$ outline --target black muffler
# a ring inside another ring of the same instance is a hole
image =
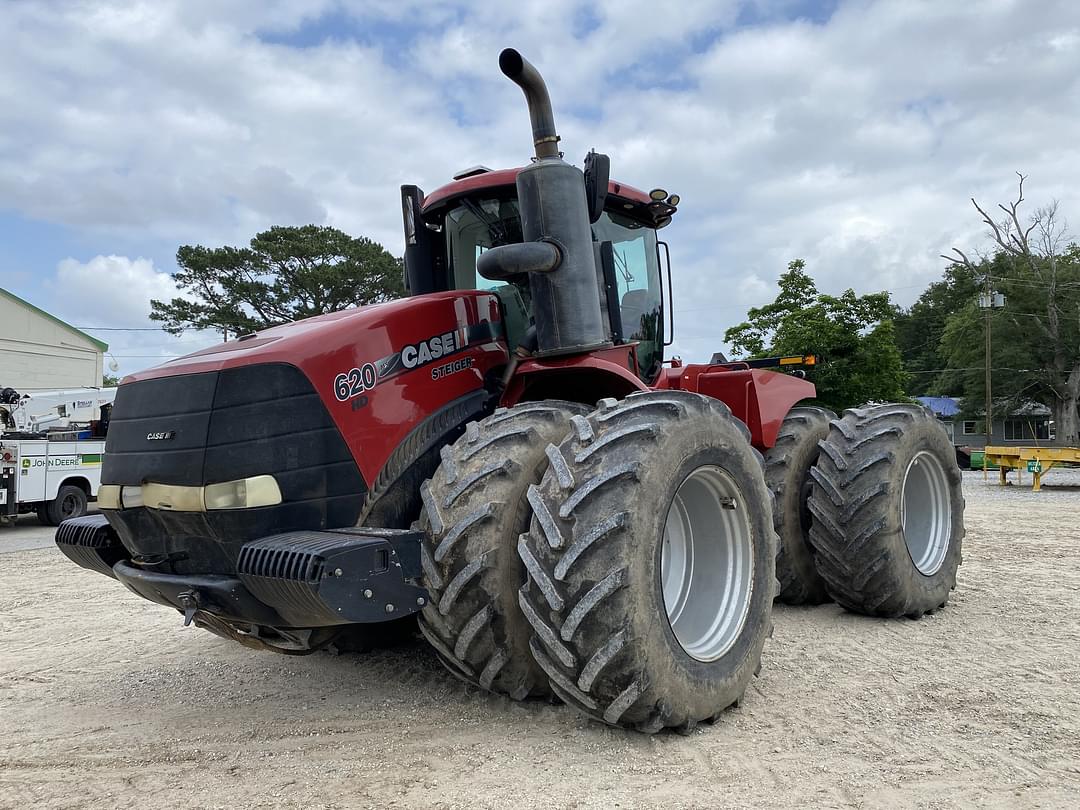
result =
[[[523,89],[529,108],[535,154],[534,162],[520,171],[516,181],[524,244],[500,246],[483,253],[477,261],[477,271],[486,278],[503,279],[527,272],[532,298],[532,310],[537,329],[537,356],[578,353],[610,345],[601,309],[601,298],[594,254],[584,175],[582,171],[562,160],[549,95],[545,84],[537,69],[512,48],[502,51],[498,60],[503,73]]]

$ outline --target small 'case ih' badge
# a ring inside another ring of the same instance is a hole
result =
[[[169,440],[173,439],[175,435],[175,431],[164,431],[162,432],[151,432],[147,434],[146,438],[148,441]]]

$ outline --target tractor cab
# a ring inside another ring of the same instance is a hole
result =
[[[480,166],[455,175],[454,181],[425,196],[416,186],[403,186],[402,195],[406,242],[405,271],[407,292],[411,295],[454,289],[476,289],[494,292],[501,301],[510,349],[528,344],[533,315],[530,286],[525,274],[505,279],[485,278],[477,269],[478,258],[492,248],[524,242],[515,182],[520,169],[493,170]],[[662,268],[667,266],[666,244],[657,238],[657,231],[671,222],[675,208],[667,194],[658,190],[651,195],[625,184],[609,181],[602,212],[591,226],[609,338],[614,345],[635,344],[640,376],[649,383],[657,378],[663,359],[665,324],[665,301],[670,302],[670,290],[664,290]]]

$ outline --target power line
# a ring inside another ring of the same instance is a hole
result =
[[[983,365],[978,367],[946,368],[937,369],[915,370],[905,369],[906,373],[913,374],[919,374],[940,373],[948,371],[980,371],[985,369]],[[1002,371],[1022,373],[1037,373],[1045,370],[1042,369],[1027,369],[1004,367],[993,367],[991,371]]]
[[[992,281],[1001,283],[1035,287],[1055,287],[1060,289],[1071,290],[1076,287],[1080,287],[1080,282],[1068,281],[1058,281],[1050,282],[1037,279],[1031,279],[991,276]]]
[[[685,308],[676,307],[676,311],[680,313],[723,310],[738,309],[744,309],[748,310],[757,307],[738,304],[731,304],[727,305],[721,305]]]

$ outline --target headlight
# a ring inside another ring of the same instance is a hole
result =
[[[269,475],[260,475],[232,481],[197,487],[165,484],[149,482],[141,486],[130,486],[104,485],[99,488],[98,497],[99,507],[105,509],[128,509],[144,506],[149,508],[169,511],[202,512],[214,510],[250,508],[275,505],[283,501],[276,479]]]
[[[174,511],[193,512],[201,512],[205,511],[203,496],[204,487],[169,485],[149,482],[142,485],[141,492],[142,505],[149,508]]]
[[[97,503],[99,508],[104,509],[121,509],[121,487],[117,485],[100,485],[97,495]]]
[[[282,500],[280,490],[275,479],[269,475],[262,475],[230,482],[208,485],[204,489],[204,502],[206,510],[248,508],[279,504]]]

